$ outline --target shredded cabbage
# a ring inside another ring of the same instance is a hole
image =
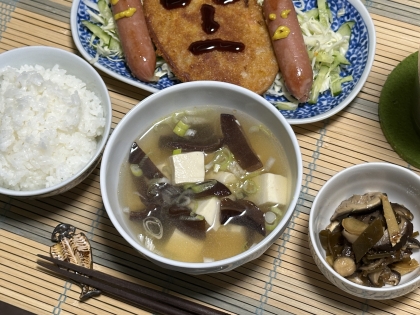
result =
[[[100,56],[107,58],[114,61],[120,61],[124,58],[114,19],[111,10],[109,0],[100,0],[96,3],[90,0],[82,0],[88,9],[86,11],[89,16],[89,21],[81,21],[92,34],[89,44],[95,49],[96,53],[95,57],[90,60],[91,64],[97,62]],[[161,77],[166,75],[170,78],[175,78],[168,64],[160,56],[157,59],[155,70],[155,78],[159,79]],[[107,37],[107,41],[103,39]]]
[[[112,14],[109,5],[109,0],[99,0],[98,3],[88,0],[83,0],[83,3],[88,7],[87,12],[90,20],[82,22],[92,34],[90,41],[90,45],[95,48],[96,54],[94,58],[91,62],[96,62],[100,55],[115,60],[115,58],[122,60],[123,54]]]
[[[314,83],[311,92],[309,103],[316,103],[318,98],[319,93],[324,92],[329,89],[334,97],[341,93],[341,87],[340,66],[351,64],[345,57],[348,50],[351,33],[351,28],[354,24],[345,24],[338,30],[334,32],[331,27],[332,18],[330,10],[326,9],[325,16],[325,20],[321,19],[322,10],[318,8],[318,17],[316,11],[303,13],[298,11],[298,17],[305,43],[308,49],[308,53],[312,61],[312,65],[314,73]],[[326,71],[325,75],[319,76],[324,71]],[[318,4],[321,2],[326,0],[318,0]]]

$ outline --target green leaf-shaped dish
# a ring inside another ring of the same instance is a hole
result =
[[[413,107],[420,104],[418,100],[417,91],[418,87],[416,86],[418,71],[418,51],[406,57],[400,64],[398,64],[388,77],[383,87],[380,98],[379,105],[379,113],[380,125],[387,140],[400,157],[413,166],[420,169],[420,133],[416,128],[413,119]]]

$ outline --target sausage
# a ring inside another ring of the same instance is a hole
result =
[[[286,87],[291,94],[300,102],[306,102],[309,98],[310,93],[313,81],[313,73],[310,61],[292,0],[265,0],[263,6],[263,11],[268,30],[271,38],[273,47],[279,67],[281,73],[284,79]]]
[[[128,67],[136,78],[148,82],[152,80],[153,81],[156,63],[156,54],[149,34],[140,0],[111,0],[111,6],[119,37],[123,51]]]

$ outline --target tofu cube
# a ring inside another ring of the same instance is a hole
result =
[[[125,181],[126,186],[125,189],[128,192],[126,198],[124,198],[124,202],[121,204],[125,207],[130,211],[140,211],[144,209],[145,207],[138,194],[138,188],[137,186],[138,180],[135,176],[130,176],[131,178],[130,179]]]
[[[175,229],[173,233],[167,242],[164,246],[165,251],[168,257],[168,258],[181,261],[192,262],[202,262],[203,260],[202,252],[204,245],[204,241],[190,236],[184,233],[177,229]]]
[[[187,152],[189,153],[178,154],[170,156],[169,163],[172,175],[172,183],[175,184],[191,183],[204,181],[205,173],[205,169],[204,152]]]
[[[226,185],[233,183],[234,183],[239,180],[238,179],[233,173],[224,171],[215,172],[213,171],[209,171],[207,175],[207,179],[208,178],[214,179],[223,184]]]
[[[255,183],[257,187],[257,192],[244,198],[253,202],[258,206],[274,205],[276,204],[280,205],[284,205],[287,203],[288,189],[288,185],[287,180],[284,176],[270,173],[265,173],[252,178]]]
[[[170,177],[171,179],[171,176],[170,171],[171,171],[168,166],[168,164],[165,160],[165,162],[158,164],[156,164],[156,166],[165,177],[169,179]]]
[[[222,225],[217,232],[211,230],[207,232],[206,246],[203,250],[204,260],[211,260],[209,259],[219,260],[227,258],[234,256],[243,252],[245,247],[247,243],[247,228],[243,226],[232,224],[228,224],[226,225]]]
[[[133,190],[133,191],[129,198],[126,199],[126,206],[129,210],[130,211],[142,211],[146,207],[141,200],[137,192]]]
[[[220,225],[220,201],[218,197],[211,197],[209,198],[203,199],[198,201],[198,206],[196,212],[199,215],[203,216],[206,221],[210,226],[213,230],[217,231],[219,229]]]

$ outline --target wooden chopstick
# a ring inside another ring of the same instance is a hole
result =
[[[209,307],[180,298],[176,297],[172,295],[130,282],[112,276],[101,272],[83,267],[47,256],[43,255],[37,255],[38,257],[77,272],[86,276],[80,275],[47,263],[43,261],[36,262],[43,267],[65,276],[73,280],[93,287],[118,297],[125,299],[150,310],[156,312],[169,315],[189,315],[193,314],[212,315],[227,315],[227,313],[216,310]],[[85,277],[88,276],[93,278]]]
[[[18,307],[7,303],[3,301],[0,301],[0,306],[1,314],[14,315],[35,315],[35,313],[30,312],[26,310],[22,309]]]

